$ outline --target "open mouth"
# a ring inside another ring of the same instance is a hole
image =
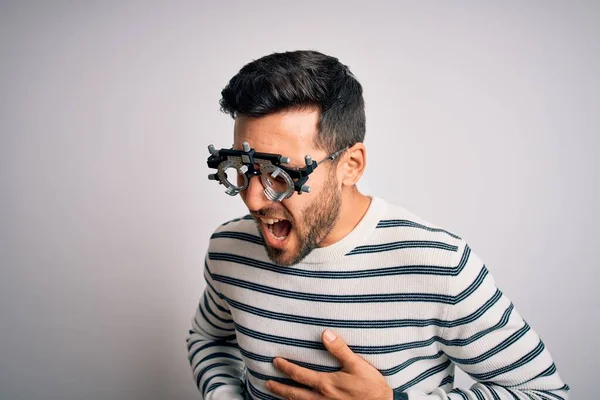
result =
[[[261,217],[260,219],[268,234],[269,238],[268,242],[280,242],[277,244],[282,244],[288,237],[291,231],[292,227],[291,222],[285,219],[281,219],[265,218]]]

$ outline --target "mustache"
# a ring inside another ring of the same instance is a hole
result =
[[[278,211],[274,209],[263,209],[255,211],[250,211],[250,214],[255,218],[261,218],[282,219],[281,217],[282,213],[284,215],[283,219],[285,219],[291,222],[293,221],[293,217],[286,211],[282,210]]]

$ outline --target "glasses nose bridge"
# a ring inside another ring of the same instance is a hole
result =
[[[265,194],[265,188],[261,179],[259,175],[251,175],[248,179],[248,183],[246,187],[243,191],[245,194],[246,202],[254,209],[259,209],[267,203],[271,202]]]
[[[253,182],[259,181],[258,185],[262,193],[264,191],[264,187],[261,177],[260,179],[260,174],[253,174],[248,178],[248,182],[247,186],[245,190],[248,191]],[[257,184],[253,185],[256,186],[256,185]]]

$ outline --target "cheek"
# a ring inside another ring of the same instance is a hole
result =
[[[299,195],[295,192],[291,197],[283,201],[281,204],[286,210],[287,213],[292,216],[292,220],[296,225],[301,224],[303,219],[304,209],[306,206],[306,198],[302,198],[307,195],[305,194]]]
[[[321,197],[323,191],[327,191],[332,185],[336,185],[338,178],[335,171],[333,171],[328,168],[324,168],[322,169],[318,169],[309,176],[307,183],[311,188],[311,198]]]
[[[308,197],[313,198],[317,197],[318,195],[321,191],[323,187],[323,183],[321,179],[313,179],[313,177],[310,177],[307,182],[306,184],[311,188],[311,191]]]
[[[323,188],[316,188],[315,186],[314,191],[311,187],[311,192],[300,194],[296,193],[288,199],[283,201],[282,204],[292,216],[296,226],[299,226],[300,230],[311,228],[303,225],[310,220],[311,215],[318,211],[323,204],[320,204],[322,199],[322,192]]]

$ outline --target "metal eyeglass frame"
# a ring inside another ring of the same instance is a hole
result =
[[[299,194],[310,192],[310,187],[306,184],[311,173],[321,164],[329,160],[334,160],[341,154],[349,148],[347,147],[330,154],[320,161],[313,161],[310,155],[305,156],[305,167],[298,169],[285,166],[290,163],[290,158],[279,154],[267,153],[260,153],[251,148],[248,143],[244,141],[242,150],[224,149],[217,150],[212,144],[208,146],[209,155],[207,162],[209,168],[217,169],[216,173],[208,175],[209,180],[214,180],[225,186],[227,194],[234,196],[247,188],[250,180],[253,176],[260,175],[264,188],[264,193],[267,198],[273,201],[281,201],[292,196],[295,191]],[[244,181],[242,185],[235,185],[227,179],[226,169],[236,168],[238,174],[243,177]],[[288,186],[284,192],[274,190],[268,181],[269,175],[274,178],[278,177],[284,180]]]

